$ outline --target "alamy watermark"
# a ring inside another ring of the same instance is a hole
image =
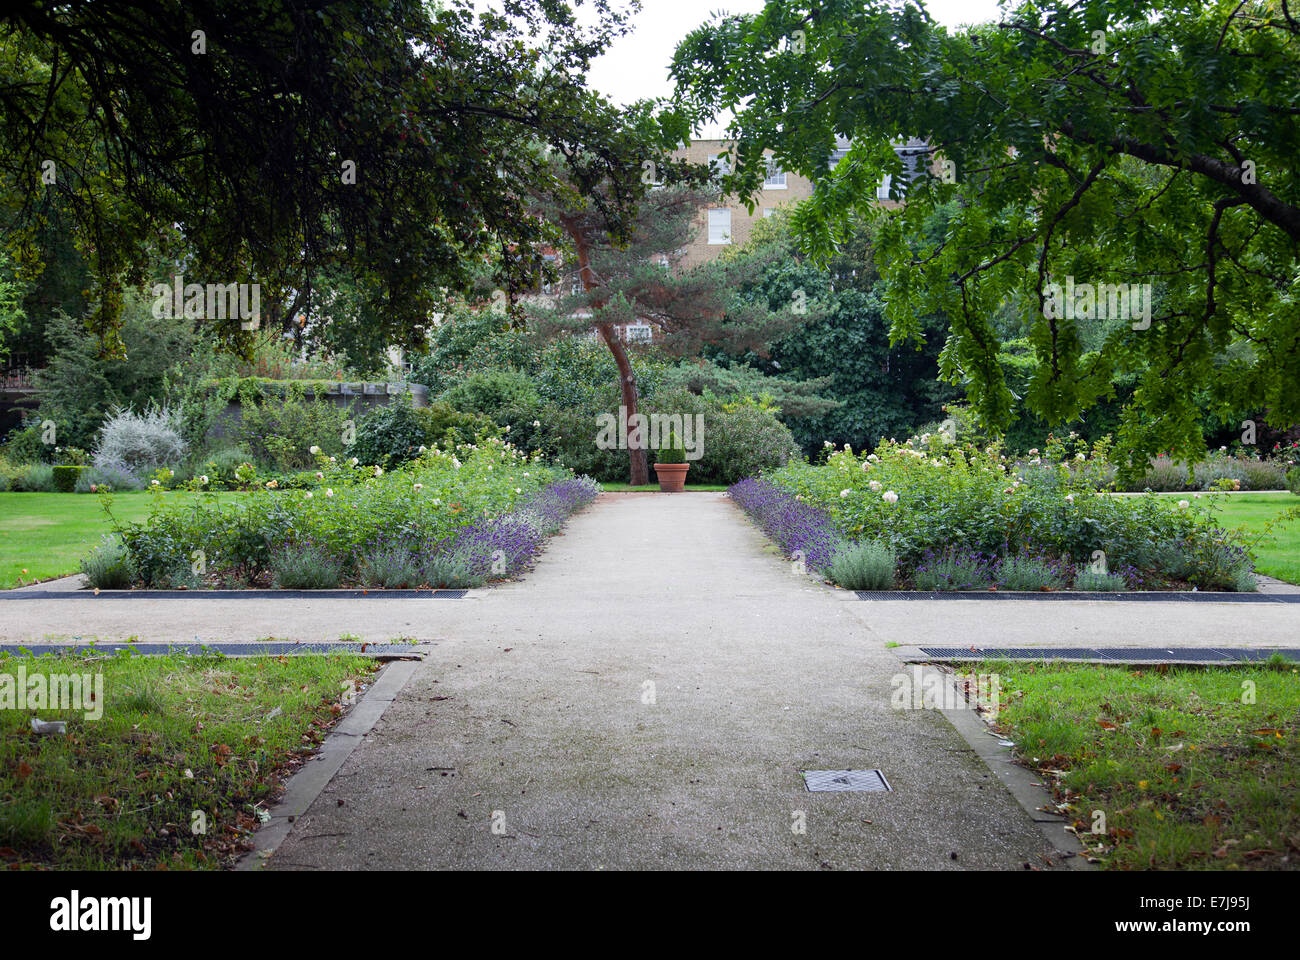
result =
[[[17,710],[45,710],[82,711],[86,720],[99,720],[103,714],[104,674],[51,673],[28,673],[25,665],[19,665],[16,675],[0,672],[0,709]]]
[[[260,325],[260,284],[233,283],[223,284],[185,284],[183,275],[175,275],[172,284],[155,284],[152,289],[155,298],[152,308],[154,319],[199,319],[216,320],[239,319],[243,330],[257,330]]]
[[[1131,321],[1133,330],[1147,330],[1151,324],[1153,289],[1152,283],[1132,284],[1098,284],[1086,283],[1076,284],[1073,276],[1065,276],[1065,284],[1051,283],[1046,286],[1043,307],[1044,317],[1048,319],[1121,319]]]
[[[996,674],[957,674],[950,676],[937,670],[925,671],[921,665],[914,665],[909,672],[896,673],[891,679],[891,706],[896,710],[920,709],[939,710],[976,709],[992,717],[996,716],[999,706],[1000,676]]]
[[[596,438],[596,448],[603,450],[648,449],[659,450],[668,449],[672,435],[680,438],[687,462],[699,460],[704,454],[704,415],[661,414],[655,413],[648,415],[637,413],[629,416],[626,406],[620,405],[617,417],[610,412],[596,415],[596,421],[600,429]]]

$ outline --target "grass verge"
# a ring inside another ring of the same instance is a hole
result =
[[[1014,742],[1018,757],[1039,772],[1080,839],[1106,869],[1300,869],[1300,671],[1288,661],[1245,667],[1132,669],[1094,665],[983,663],[978,669],[997,675],[1000,701],[996,728]]]
[[[0,656],[0,866],[18,869],[218,869],[229,866],[242,853],[287,776],[322,742],[328,728],[342,714],[345,695],[368,681],[377,666],[368,658],[346,655],[277,657],[149,656],[129,652],[96,656]],[[52,683],[57,675],[91,675],[78,709],[18,709],[15,685],[22,675]],[[30,718],[67,721],[66,734],[37,735],[31,728]],[[88,695],[102,682],[102,692],[87,711]],[[86,719],[102,707],[102,717]]]

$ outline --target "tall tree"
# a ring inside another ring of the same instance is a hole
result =
[[[566,177],[576,184],[613,183],[603,214],[616,234],[626,229],[648,148],[614,106],[585,88],[587,67],[627,23],[605,0],[593,0],[595,25],[580,24],[571,4],[555,0],[506,0],[497,11],[475,12],[473,0],[449,0],[434,7],[418,0],[131,0],[53,4],[29,0],[8,5],[0,16],[0,208],[9,242],[31,259],[29,240],[58,198],[73,220],[80,249],[90,258],[101,291],[93,325],[105,344],[113,343],[121,309],[120,284],[144,282],[157,251],[184,261],[193,282],[258,282],[277,313],[270,321],[289,325],[308,301],[318,270],[345,265],[359,281],[382,289],[382,310],[374,311],[388,341],[419,343],[440,285],[458,287],[485,253],[507,244],[532,245],[547,229],[515,202],[521,188],[547,172],[521,144],[548,143],[566,165]],[[221,328],[229,337],[241,336],[237,321]]]
[[[1166,0],[1092,0],[1082,3],[1028,1],[1006,10],[1002,22],[948,33],[916,3],[774,0],[755,16],[719,17],[689,36],[676,53],[673,69],[681,99],[702,115],[734,107],[739,160],[732,185],[743,192],[757,189],[767,147],[784,166],[817,178],[816,194],[793,215],[802,242],[818,256],[829,257],[855,217],[880,218],[878,261],[892,293],[886,308],[893,340],[920,337],[919,317],[938,311],[949,321],[940,374],[966,388],[982,420],[998,429],[1010,423],[1018,400],[1004,381],[994,317],[1009,304],[1020,310],[1037,363],[1022,402],[1052,424],[1070,420],[1111,394],[1117,378],[1138,378],[1120,421],[1119,442],[1133,470],[1157,449],[1203,454],[1197,395],[1221,418],[1251,407],[1287,423],[1300,417],[1300,171],[1300,21],[1287,2],[1187,4]],[[1111,331],[1099,348],[1087,349],[1084,329],[1101,311],[1062,311],[1053,286],[1075,283],[1153,285],[1157,310]],[[885,173],[901,181],[902,162],[892,145],[910,136],[926,140],[939,175],[913,183],[902,211],[876,210],[875,191]],[[955,200],[958,207],[943,238],[925,241],[920,228],[932,209]],[[837,138],[852,138],[849,154],[829,169]]]
[[[734,354],[750,350],[764,354],[772,341],[819,310],[817,302],[801,298],[772,310],[767,302],[737,296],[740,287],[756,278],[768,261],[762,256],[731,260],[717,260],[686,269],[681,265],[687,246],[698,233],[701,209],[718,196],[717,188],[707,182],[708,171],[680,163],[656,168],[666,184],[647,192],[625,240],[612,231],[602,208],[609,203],[600,199],[608,185],[589,191],[568,190],[534,196],[534,212],[563,228],[569,255],[558,275],[559,292],[552,302],[529,299],[520,307],[546,333],[585,333],[595,329],[611,352],[619,370],[621,400],[628,413],[628,436],[636,431],[631,417],[639,411],[635,372],[617,328],[629,324],[650,324],[657,343],[671,355],[694,356],[706,346],[719,346]],[[646,451],[629,442],[629,477],[634,486],[649,482]]]

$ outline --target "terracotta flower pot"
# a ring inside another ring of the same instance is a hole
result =
[[[680,492],[684,490],[685,477],[690,465],[689,463],[672,464],[656,463],[654,467],[661,492]]]

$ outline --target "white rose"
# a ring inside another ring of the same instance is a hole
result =
[[[326,497],[334,497],[334,492],[331,488],[327,488],[324,492]]]
[[[317,455],[321,453],[321,447],[314,445],[309,448],[309,452],[313,455]]]
[[[1185,509],[1190,506],[1190,502],[1186,499],[1178,501],[1178,507],[1181,509]]]
[[[873,480],[869,484],[870,489],[874,492],[880,492],[882,485],[879,481]]]
[[[840,497],[845,498],[849,495],[850,491],[848,489],[840,490]]]
[[[882,495],[882,499],[890,504],[898,502],[899,496],[896,492],[892,491],[887,491]]]

